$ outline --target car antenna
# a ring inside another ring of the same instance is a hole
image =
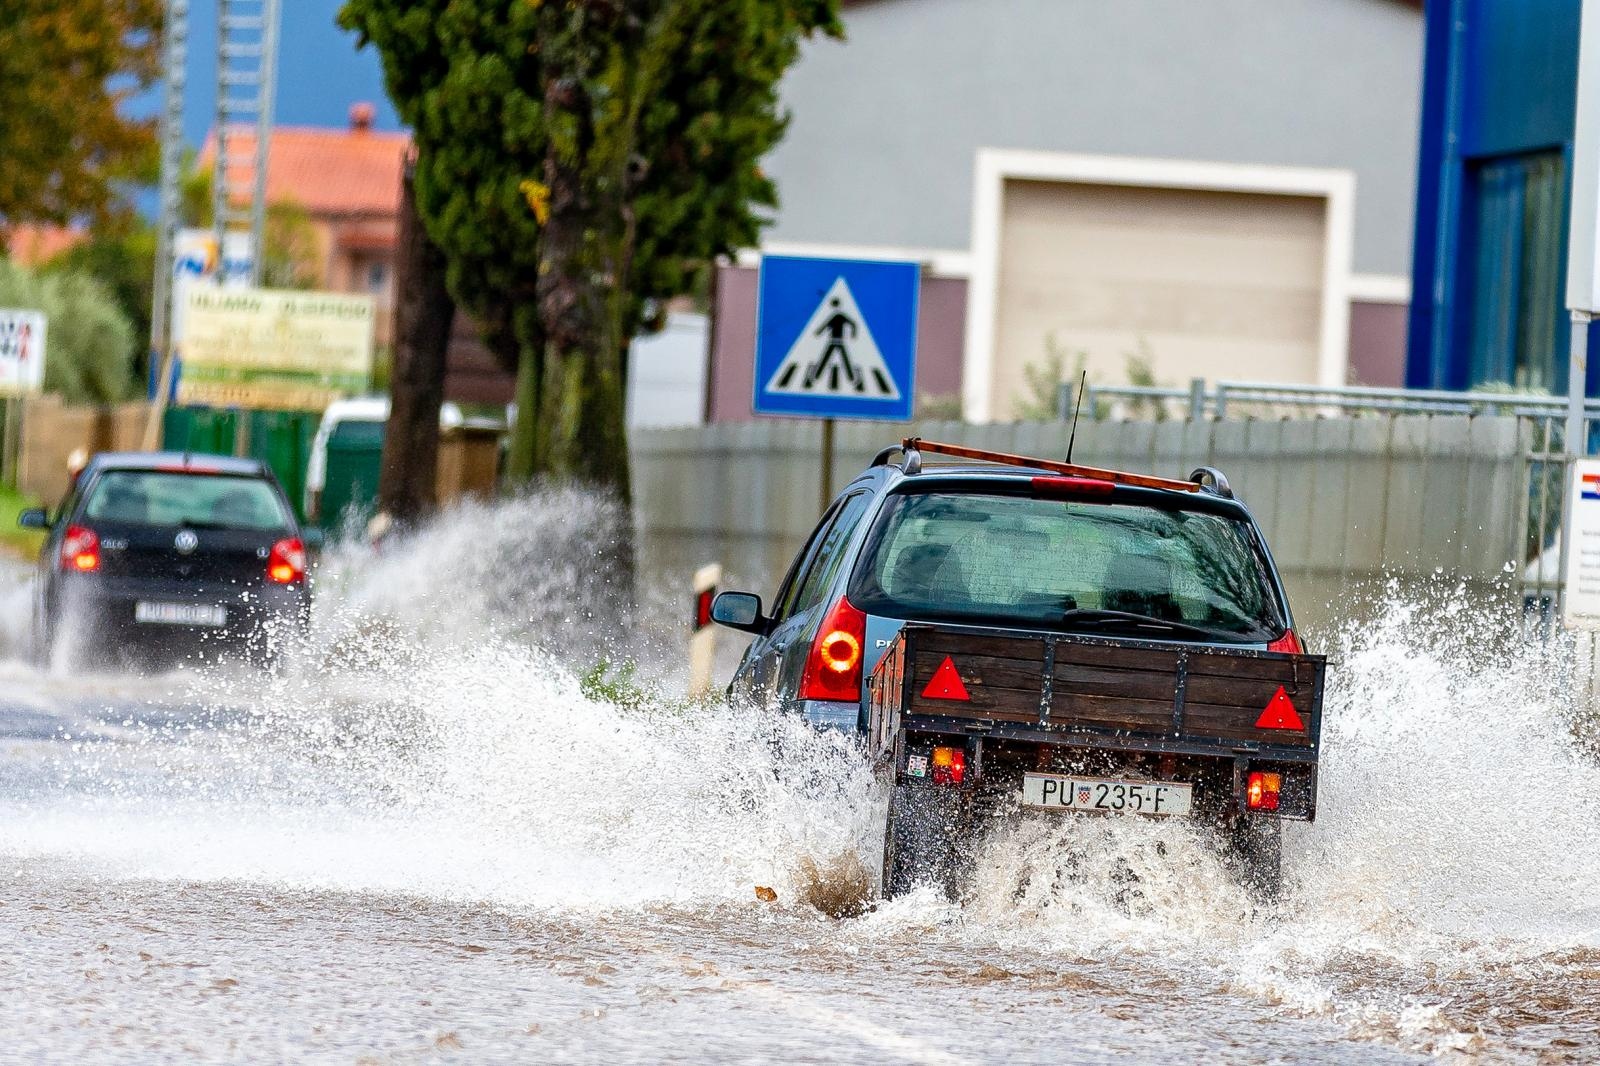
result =
[[[1071,464],[1076,432],[1083,394],[1086,389],[1086,368],[1082,373],[1076,399],[1069,438],[1069,443],[1066,456],[1066,463]]]

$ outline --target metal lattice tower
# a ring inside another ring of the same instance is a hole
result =
[[[164,68],[164,99],[159,119],[160,165],[156,259],[150,345],[155,357],[160,358],[167,349],[175,235],[180,215],[180,176],[184,144],[182,126],[188,27],[188,0],[168,0],[165,13]]]
[[[218,0],[218,40],[216,150],[213,177],[214,230],[219,257],[224,254],[226,233],[247,228],[251,236],[251,286],[260,285],[264,251],[265,200],[268,152],[273,121],[279,26],[279,0]]]

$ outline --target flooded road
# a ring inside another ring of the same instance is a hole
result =
[[[675,700],[669,654],[634,647],[638,676],[598,686],[560,645],[571,619],[547,594],[565,578],[532,568],[545,593],[523,595],[474,574],[447,573],[423,590],[396,579],[438,539],[328,575],[327,612],[313,643],[281,677],[203,663],[156,676],[80,675],[0,661],[0,1060],[35,1062],[303,1060],[337,1062],[966,1062],[1245,1061],[1249,1062],[1600,1061],[1600,771],[1571,736],[1579,701],[1560,650],[1488,645],[1451,602],[1393,605],[1379,625],[1341,638],[1325,725],[1326,759],[1318,823],[1290,827],[1284,855],[1289,897],[1272,913],[1254,911],[1210,852],[1178,823],[1043,821],[1008,827],[987,844],[974,897],[961,907],[924,895],[871,907],[884,795],[847,742],[764,714]]]

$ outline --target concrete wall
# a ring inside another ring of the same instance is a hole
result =
[[[1421,12],[1414,5],[1386,0],[870,0],[846,8],[847,41],[813,40],[782,84],[783,103],[794,115],[786,137],[763,165],[777,180],[782,206],[767,240],[956,249],[969,248],[974,154],[982,146],[1211,161],[1347,168],[1357,173],[1355,271],[1404,275],[1409,267],[1423,45]]]
[[[1335,613],[1329,605],[1365,581],[1389,575],[1422,580],[1438,569],[1487,584],[1500,576],[1507,561],[1520,560],[1519,529],[1526,503],[1524,445],[1514,418],[1388,418],[1229,422],[1089,423],[1080,426],[1075,457],[1080,462],[1180,477],[1199,465],[1219,466],[1265,530],[1302,622],[1316,623]],[[819,513],[819,428],[814,422],[769,421],[633,433],[636,516],[642,536],[644,571],[658,579],[685,584],[694,567],[713,560],[724,562],[731,581],[769,598]],[[1067,426],[1054,422],[986,425],[926,424],[914,428],[920,435],[1022,454],[1060,456],[1066,452]],[[837,490],[864,467],[875,451],[913,430],[897,424],[841,424],[832,484]]]

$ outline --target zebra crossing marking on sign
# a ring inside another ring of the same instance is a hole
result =
[[[781,394],[853,396],[898,399],[901,395],[845,278],[837,278],[806,324],[767,385],[767,391]]]

